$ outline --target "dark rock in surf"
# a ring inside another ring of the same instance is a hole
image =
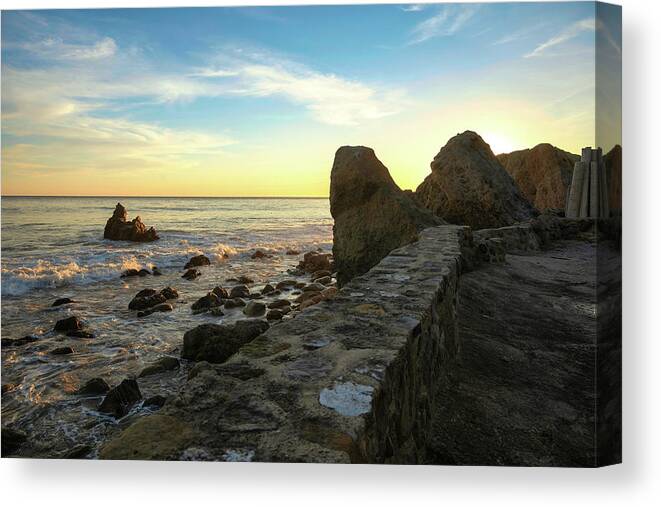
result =
[[[12,347],[21,346],[38,341],[37,336],[29,335],[24,337],[16,339],[2,338],[0,342],[2,347]]]
[[[191,309],[195,312],[204,312],[216,307],[222,306],[223,302],[214,292],[209,292],[208,294],[200,298],[195,302],[191,305]]]
[[[204,255],[198,255],[193,257],[188,261],[184,267],[184,269],[188,269],[203,266],[207,266],[211,264],[209,258]]]
[[[179,296],[175,288],[167,287],[158,292],[154,289],[144,289],[138,292],[131,301],[127,307],[131,310],[145,310],[163,304],[168,300],[177,299]],[[168,309],[155,310],[158,311],[169,311],[173,308]]]
[[[83,386],[78,389],[77,394],[82,395],[90,395],[88,396],[106,394],[110,389],[110,387],[104,379],[97,377],[98,378],[93,378],[87,381]]]
[[[201,272],[199,270],[195,269],[188,269],[181,277],[187,280],[193,280],[201,276]]]
[[[116,418],[120,418],[126,415],[130,410],[142,397],[137,381],[134,379],[124,379],[120,384],[109,391],[101,403],[98,408],[99,411],[113,416]]]
[[[251,301],[244,307],[243,312],[247,317],[258,317],[264,314],[266,310],[266,305],[263,303],[255,301]]]
[[[152,307],[137,313],[137,317],[143,317],[148,316],[154,313],[161,312],[168,312],[173,311],[174,307],[169,303],[161,303]]]
[[[89,339],[94,338],[94,334],[90,332],[82,330],[73,330],[66,333],[67,338],[68,337]]]
[[[236,297],[238,298],[230,298],[226,300],[224,300],[224,306],[226,309],[230,309],[234,308],[243,307],[246,305],[245,301],[241,298]]]
[[[82,321],[76,316],[73,316],[63,319],[57,321],[55,325],[54,330],[58,332],[68,332],[77,330],[81,330],[83,327]]]
[[[138,242],[151,242],[160,239],[153,227],[147,228],[139,216],[131,221],[127,221],[127,210],[118,202],[111,218],[108,219],[104,231],[104,238],[112,240],[122,240]]]
[[[304,258],[299,262],[298,269],[308,273],[311,273],[322,270],[332,270],[332,254],[326,254],[314,251],[311,251],[304,254]]]
[[[71,354],[75,352],[73,348],[68,346],[63,346],[65,347],[61,347],[53,349],[50,353],[53,355],[66,355]]]
[[[55,300],[51,306],[53,307],[62,306],[60,305],[70,304],[75,302],[74,300],[67,297],[63,297],[65,298],[59,298]]]
[[[232,298],[247,298],[250,296],[250,292],[249,288],[245,285],[238,285],[233,287],[232,288],[230,292],[228,297]]]
[[[216,286],[211,292],[216,295],[219,299],[228,299],[229,297],[228,291],[224,288],[220,286]]]

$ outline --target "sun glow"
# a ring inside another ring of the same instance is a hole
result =
[[[496,134],[492,132],[488,132],[483,135],[483,139],[489,144],[494,154],[496,155],[504,153],[509,153],[518,149],[519,149],[514,141],[501,134]]]

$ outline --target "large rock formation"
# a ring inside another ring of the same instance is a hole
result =
[[[338,283],[342,285],[355,276],[365,273],[392,250],[416,240],[421,229],[444,223],[419,206],[396,185],[385,166],[379,161],[372,149],[360,146],[344,146],[337,150],[331,174],[330,208],[334,221],[333,253]]]
[[[547,143],[537,145],[531,149],[520,150],[507,154],[498,155],[497,158],[516,183],[523,194],[537,209],[541,210],[550,208],[565,209],[566,200],[573,173],[574,163],[579,160],[579,156],[564,151]]]
[[[475,229],[505,226],[531,218],[535,211],[490,149],[489,145],[475,132],[467,131],[450,139],[433,160],[431,164],[431,173],[416,190],[416,197],[420,202],[438,216],[451,223],[471,226]]]
[[[608,188],[608,200],[611,210],[622,210],[622,147],[619,145],[615,145],[603,158],[607,173]]]
[[[127,220],[127,210],[121,203],[117,203],[116,207],[112,216],[107,222],[104,231],[104,238],[112,240],[123,240],[139,242],[148,242],[157,240],[159,237],[153,227],[147,228],[139,216],[131,221]]]

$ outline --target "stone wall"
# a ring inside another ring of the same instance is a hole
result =
[[[413,463],[422,461],[433,397],[432,385],[456,357],[460,346],[456,337],[457,288],[460,272],[473,254],[470,228],[459,226],[442,226],[423,230],[419,241],[394,251],[366,274],[355,278],[340,290],[335,298],[304,310],[295,318],[274,325],[223,364],[195,363],[181,392],[156,414],[141,418],[100,450],[101,459],[190,459],[331,462],[390,462]]]
[[[589,229],[594,222],[542,216],[531,224],[472,232],[469,227],[448,225],[424,229],[416,242],[394,250],[368,272],[349,281],[333,298],[307,308],[295,317],[272,325],[265,333],[245,345],[224,364],[193,363],[187,384],[158,413],[140,418],[100,450],[101,459],[171,459],[321,462],[424,463],[437,387],[450,372],[460,353],[456,319],[461,274],[481,262],[503,262],[506,251],[537,249],[551,239]]]

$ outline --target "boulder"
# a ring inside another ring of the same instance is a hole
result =
[[[330,210],[334,219],[333,236],[333,252],[334,266],[337,270],[338,283],[342,285],[355,276],[365,273],[392,250],[417,240],[419,231],[430,226],[440,225],[444,222],[420,206],[397,186],[386,167],[379,161],[372,149],[360,146],[344,146],[337,150],[331,174],[330,197]],[[313,272],[322,270],[333,271],[329,263],[324,265],[315,263]]]
[[[270,254],[268,254],[264,252],[261,250],[257,250],[251,255],[251,259],[257,259],[270,258],[273,256]]]
[[[250,292],[249,288],[245,285],[238,285],[233,287],[232,288],[230,292],[228,297],[232,298],[247,298],[250,296]]]
[[[261,294],[266,295],[273,293],[276,290],[271,284],[267,283],[264,287],[261,292]]]
[[[452,137],[431,162],[431,173],[416,190],[416,199],[435,214],[450,223],[470,226],[476,229],[507,226],[520,221],[528,220],[536,214],[534,208],[523,195],[513,180],[492,152],[488,144],[475,132],[467,131]]]
[[[279,282],[276,285],[276,290],[288,290],[295,286],[297,282],[296,280],[287,279]]]
[[[254,319],[239,320],[233,325],[220,324],[203,324],[191,330],[187,331],[184,335],[182,354],[182,358],[198,361],[207,361],[211,363],[220,363],[224,362],[244,345],[266,331],[270,327],[264,320]]]
[[[537,145],[531,149],[520,150],[507,154],[499,154],[497,158],[512,178],[528,201],[539,210],[550,209],[565,209],[566,200],[573,173],[574,163],[581,158],[577,155],[571,154],[547,143]]]
[[[210,265],[210,259],[204,255],[198,255],[193,257],[188,261],[184,267],[184,269],[188,269],[196,267],[205,266]]]
[[[125,270],[120,276],[121,278],[125,278],[139,276],[139,270],[134,268],[132,268]]]
[[[255,301],[251,301],[244,307],[243,312],[247,317],[258,317],[264,314],[266,310],[266,305],[263,303]]]
[[[278,299],[268,304],[268,308],[271,309],[281,309],[285,307],[289,307],[291,304],[289,300],[283,299]]]
[[[254,279],[250,277],[245,275],[242,275],[238,277],[237,280],[240,284],[251,284],[255,282],[255,280]]]
[[[63,319],[57,321],[55,325],[54,330],[58,332],[64,332],[64,333],[76,330],[81,330],[83,326],[82,322],[77,316],[72,316],[67,318]]]
[[[277,309],[272,309],[268,311],[266,315],[266,319],[270,321],[273,320],[280,320],[283,318],[284,314],[281,310]]]
[[[120,384],[109,391],[97,409],[103,413],[109,414],[117,418],[125,416],[130,410],[142,397],[137,381],[134,379],[128,378],[123,380]]]
[[[139,216],[131,221],[127,221],[127,210],[118,202],[111,218],[108,219],[104,231],[104,238],[112,240],[124,240],[138,242],[151,242],[160,239],[153,227],[147,228]]]
[[[161,373],[179,368],[180,364],[179,360],[173,357],[165,356],[150,364],[143,369],[140,373],[138,377],[140,378],[152,375]]]
[[[143,406],[151,408],[153,410],[162,408],[167,400],[165,396],[159,395],[154,395],[144,400]]]
[[[104,379],[96,377],[98,378],[93,378],[87,381],[83,386],[78,389],[77,394],[82,395],[101,395],[107,393],[110,389],[110,387]]]
[[[94,338],[94,334],[90,332],[82,330],[73,330],[66,333],[67,338],[68,337],[89,339]]]

